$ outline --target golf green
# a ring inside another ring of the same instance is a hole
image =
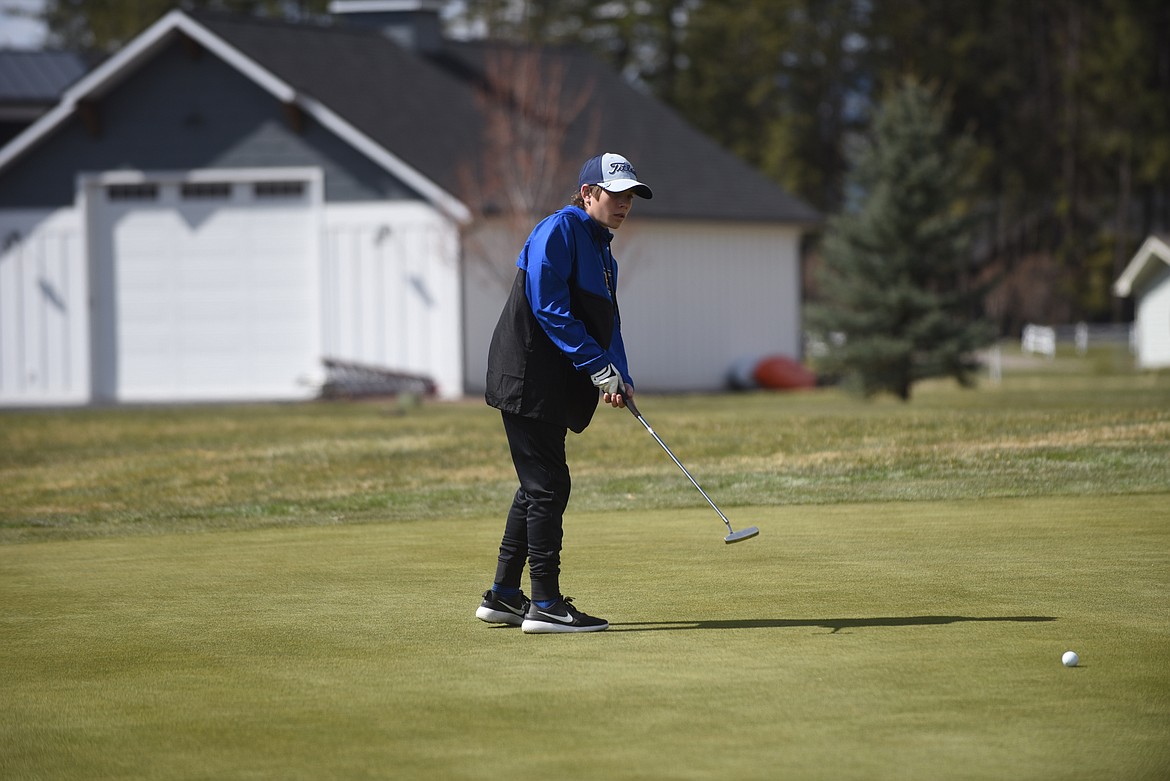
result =
[[[607,633],[536,637],[476,621],[473,611],[490,580],[502,521],[488,507],[480,518],[56,541],[0,546],[0,777],[16,779],[330,778],[525,779],[1165,779],[1170,770],[1170,494],[723,508],[736,526],[759,525],[760,538],[724,546],[725,528],[710,508],[569,514],[562,585],[583,610],[611,620]],[[1066,669],[1059,659],[1070,648],[1081,655],[1080,667]]]

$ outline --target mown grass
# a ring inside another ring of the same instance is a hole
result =
[[[725,547],[719,520],[629,413],[602,408],[586,435],[570,438],[575,493],[566,525],[564,588],[614,625],[598,636],[542,637],[484,625],[471,615],[490,577],[513,478],[498,417],[477,402],[402,407],[389,402],[4,412],[0,420],[0,778],[559,779],[1162,779],[1170,776],[1170,376],[1107,370],[1113,363],[1063,356],[970,392],[940,382],[920,387],[912,403],[858,400],[840,393],[644,396],[641,409],[737,525],[760,525],[758,539]],[[1081,668],[1063,668],[1059,655],[1071,647],[1083,656]]]
[[[477,622],[471,615],[491,573],[500,528],[496,518],[63,541],[0,546],[0,777],[71,779],[495,779],[1163,779],[1170,766],[1170,531],[1164,510],[1170,494],[738,508],[739,514],[764,529],[757,540],[724,547],[717,518],[701,509],[575,514],[568,524],[565,585],[583,607],[611,619],[611,631],[590,636],[534,636]],[[1070,647],[1082,654],[1082,667],[1064,669],[1059,656]]]

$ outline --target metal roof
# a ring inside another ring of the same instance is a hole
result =
[[[55,51],[0,50],[0,103],[40,103],[50,105],[57,101],[67,87],[79,79],[88,69],[84,58],[74,53]]]

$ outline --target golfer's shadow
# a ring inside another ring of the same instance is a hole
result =
[[[841,618],[813,619],[736,619],[716,620],[610,623],[611,631],[672,631],[750,629],[820,628],[829,630],[834,634],[850,629],[876,627],[900,627],[946,625],[969,622],[1050,622],[1058,619],[1047,616],[994,616],[982,617],[960,616],[908,616],[902,617]]]

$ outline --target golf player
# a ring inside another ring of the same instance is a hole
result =
[[[605,153],[587,160],[580,172],[577,189],[568,205],[542,220],[532,231],[517,259],[517,275],[492,337],[488,358],[486,402],[500,411],[519,485],[507,516],[492,588],[485,592],[476,616],[485,622],[518,625],[527,633],[591,632],[607,629],[608,622],[581,612],[561,593],[559,580],[563,514],[569,499],[571,484],[565,446],[568,429],[580,434],[588,425],[600,399],[618,409],[633,392],[622,335],[616,292],[618,268],[610,247],[614,233],[628,218],[635,196],[652,199],[651,188],[639,181],[631,163],[619,154]],[[521,591],[521,578],[526,561],[529,569],[531,600]]]

